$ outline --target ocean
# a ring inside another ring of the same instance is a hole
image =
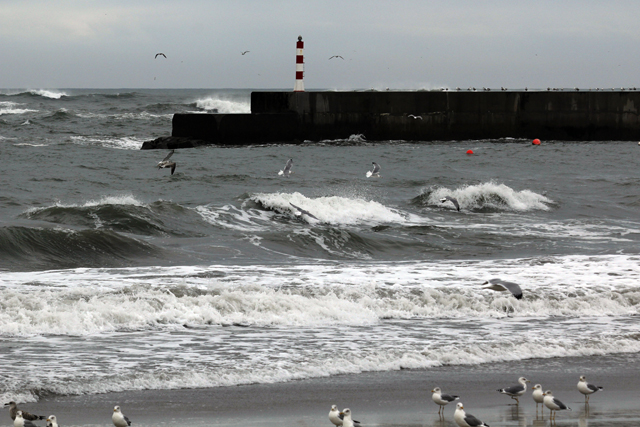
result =
[[[155,166],[168,152],[139,149],[144,141],[170,135],[173,113],[249,113],[251,90],[0,90],[0,290],[0,400],[33,403],[46,396],[79,396],[121,391],[199,389],[248,384],[266,384],[350,374],[541,359],[638,353],[640,349],[640,148],[637,142],[584,142],[544,141],[539,147],[521,139],[438,142],[368,141],[365,135],[346,135],[340,140],[304,142],[298,145],[211,146],[174,151],[175,174]],[[491,277],[517,282],[523,289],[524,299],[480,288]],[[381,166],[380,177],[365,177],[374,161]],[[293,158],[292,173],[288,178],[277,174]],[[461,209],[440,201],[445,196],[456,197]],[[316,216],[297,216],[291,203]]]

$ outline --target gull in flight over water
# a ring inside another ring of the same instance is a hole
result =
[[[241,55],[246,55],[244,54],[251,52],[247,50],[248,51],[241,52]]]
[[[418,119],[422,120],[422,117],[420,116],[418,116],[411,114],[408,115],[409,118]]]
[[[160,168],[170,168],[171,170],[171,175],[173,175],[176,167],[176,163],[174,162],[170,162],[169,160],[172,155],[173,155],[174,151],[175,150],[171,150],[168,154],[163,160],[158,163],[157,167]]]
[[[297,206],[290,202],[290,205],[296,209],[298,211],[294,213],[298,216],[306,215],[317,220],[320,220],[315,216],[310,213],[310,212],[303,209]]]
[[[460,207],[458,202],[456,198],[449,196],[445,196],[444,198],[440,199],[441,204],[442,203],[446,203],[448,201],[452,202],[455,207],[456,207],[457,211],[460,211]]]
[[[285,167],[284,169],[279,171],[278,175],[283,175],[286,177],[287,177],[294,172],[291,171],[293,161],[291,160],[293,159],[289,159],[286,163]]]
[[[506,291],[511,292],[513,296],[517,299],[522,299],[522,291],[519,285],[515,283],[501,280],[502,279],[491,279],[487,281],[482,284],[483,289],[488,289],[498,291]]]
[[[339,55],[336,55],[332,56],[328,59],[330,60],[334,58],[339,58],[344,60],[345,59],[341,56]]]
[[[372,170],[367,172],[366,175],[368,178],[372,176],[380,177],[379,173],[380,169],[380,167],[376,162],[372,162],[373,168]]]
[[[159,56],[161,56],[165,58],[165,59],[167,58],[165,54],[163,53],[157,53],[154,58],[155,59]]]

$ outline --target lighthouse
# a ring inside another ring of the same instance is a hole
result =
[[[304,92],[303,74],[304,62],[303,55],[304,43],[302,40],[302,36],[299,36],[296,45],[296,78],[294,88],[294,92]]]

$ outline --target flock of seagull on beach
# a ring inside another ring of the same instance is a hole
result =
[[[46,418],[46,427],[58,427],[57,419],[55,415],[51,415],[47,417],[41,415],[37,415],[18,409],[16,402],[12,401],[3,406],[10,406],[9,414],[13,421],[13,427],[39,427],[32,421],[45,420]],[[120,406],[115,406],[113,410],[112,421],[115,427],[126,427],[131,426],[131,422],[121,411]]]
[[[558,399],[554,397],[551,389],[543,392],[541,384],[536,384],[533,388],[532,398],[536,403],[536,415],[538,412],[538,406],[542,403],[542,413],[545,405],[550,411],[550,420],[554,421],[558,411],[567,410],[572,410]],[[360,422],[352,419],[351,410],[347,408],[340,412],[335,404],[333,405],[329,413],[329,420],[337,427],[360,427]],[[459,427],[489,427],[489,425],[483,422],[471,414],[465,412],[463,404],[458,401],[454,415],[454,420]],[[432,391],[432,400],[439,406],[438,415],[444,419],[444,406],[461,398],[456,395],[451,395],[443,393],[439,387],[435,387]],[[520,377],[517,385],[503,388],[496,391],[509,396],[519,404],[519,398],[527,391],[527,385],[530,381],[524,377]],[[586,377],[584,375],[579,378],[577,386],[578,391],[585,396],[585,405],[589,405],[589,398],[591,394],[604,389],[602,387],[591,384],[586,381]]]

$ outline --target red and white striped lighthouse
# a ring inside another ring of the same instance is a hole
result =
[[[299,36],[296,46],[296,78],[294,88],[294,92],[304,92],[303,73],[303,63],[304,65],[303,53],[304,43],[301,36]]]

